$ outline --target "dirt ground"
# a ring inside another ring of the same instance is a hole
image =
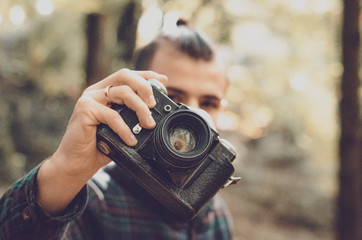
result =
[[[237,148],[238,158],[233,162],[236,170],[234,175],[243,177],[238,184],[230,186],[220,192],[227,203],[232,213],[234,221],[234,240],[333,240],[334,236],[334,200],[330,193],[320,187],[319,181],[334,180],[329,176],[324,176],[314,168],[304,153],[297,148],[285,142],[278,143],[279,139],[271,137],[253,143],[247,142],[241,137],[231,133],[223,134]]]
[[[241,185],[237,187],[232,185],[233,189],[223,190],[221,194],[229,206],[233,216],[234,224],[234,240],[300,240],[333,240],[334,238],[332,229],[329,227],[325,228],[321,228],[310,226],[306,226],[300,222],[289,222],[279,219],[278,213],[274,212],[265,206],[263,207],[259,206],[257,202],[253,202],[245,199],[247,198],[247,193],[242,193],[243,189]]]

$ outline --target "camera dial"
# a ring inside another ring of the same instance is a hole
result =
[[[159,81],[155,79],[149,79],[148,82],[149,80],[150,84],[157,88],[159,91],[166,95],[168,94],[168,92],[165,86]]]

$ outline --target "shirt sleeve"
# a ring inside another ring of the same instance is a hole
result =
[[[191,239],[206,240],[232,240],[233,220],[230,212],[226,204],[218,193],[204,208],[196,218],[192,222],[192,228]]]
[[[37,175],[40,165],[31,171],[24,177],[12,185],[0,200],[0,239],[28,239],[30,240],[35,239],[40,240],[45,239],[50,240],[57,239],[61,239],[68,223],[80,215],[85,209],[87,202],[87,186],[83,187],[81,191],[77,195],[60,216],[53,217],[48,214],[38,205],[36,200],[37,188]]]

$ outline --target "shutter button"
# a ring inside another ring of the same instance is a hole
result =
[[[24,209],[24,210],[22,215],[24,220],[27,221],[29,221],[32,217],[33,213],[31,208],[28,206]]]

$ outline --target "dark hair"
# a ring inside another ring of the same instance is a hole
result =
[[[187,21],[180,19],[176,22],[177,30],[169,33],[162,32],[153,40],[148,44],[139,50],[136,55],[135,62],[135,70],[144,70],[148,69],[151,63],[153,57],[157,50],[160,45],[166,42],[172,44],[176,49],[192,58],[197,59],[208,61],[212,60],[214,56],[214,50],[212,45],[210,41],[201,33],[189,27]]]

